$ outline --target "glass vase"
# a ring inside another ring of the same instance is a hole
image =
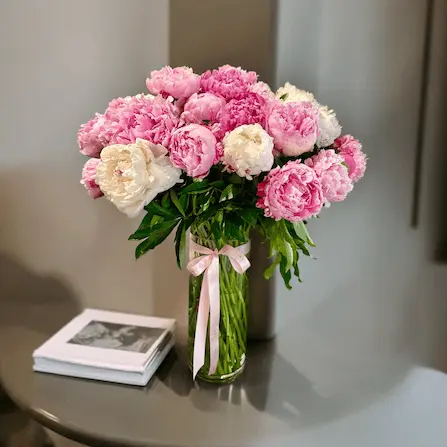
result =
[[[210,364],[209,321],[207,330],[205,354],[205,363],[198,373],[196,378],[213,383],[230,383],[242,374],[245,365],[247,341],[247,329],[248,279],[247,272],[240,274],[236,272],[227,256],[219,255],[220,316],[219,333],[219,357],[216,372],[209,374]],[[194,343],[200,297],[204,273],[199,276],[190,275],[189,288],[189,322],[188,345],[189,361],[191,369],[193,364]],[[220,237],[218,241],[202,230],[202,232],[191,231],[191,237],[197,244],[210,249],[221,249],[225,244],[236,248],[244,243],[233,241],[227,241],[224,237]]]

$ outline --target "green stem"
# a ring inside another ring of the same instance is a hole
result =
[[[242,329],[240,325],[238,320],[239,320],[235,314],[233,308],[233,306],[229,305],[228,308],[234,325],[236,329],[236,333],[238,337],[240,343],[242,347],[244,344],[244,339],[242,336]],[[233,290],[237,291],[237,286],[240,285],[236,283],[232,287],[232,285],[227,272],[223,269],[221,270],[224,270],[222,277],[223,275],[223,282],[228,284],[228,286],[229,290]],[[228,293],[229,298],[232,302],[232,304],[236,304],[236,301],[233,299],[232,294],[233,296],[232,292]]]
[[[227,344],[229,348],[228,352],[230,361],[232,365],[235,363],[234,352],[235,354],[233,345],[235,340],[233,334],[230,322],[228,309],[228,305],[227,301],[225,297],[225,292],[221,296],[221,321],[225,329],[226,338]],[[223,289],[223,283],[221,287]]]
[[[221,338],[219,336],[219,357],[217,367],[217,371],[219,375],[221,375],[225,374],[228,369],[228,365],[226,361],[226,353],[225,344]]]
[[[219,335],[219,359],[216,374],[209,375],[209,328],[208,326],[205,359],[205,365],[198,374],[202,379],[215,382],[230,381],[237,377],[231,374],[240,369],[240,361],[246,350],[247,321],[246,304],[246,285],[247,279],[246,274],[238,274],[233,268],[228,258],[221,255],[219,259],[219,269],[220,305],[221,309]],[[196,242],[201,245],[212,249],[220,248],[226,244],[233,246],[241,245],[240,243],[228,241],[223,232],[218,232],[214,226],[211,233],[211,225],[216,225],[216,221],[211,219],[197,228],[190,230],[196,238]],[[190,344],[190,361],[192,361],[195,326],[197,319],[197,310],[203,278],[202,274],[199,278],[191,277],[190,282],[189,327]],[[230,376],[225,379],[220,378],[223,376]]]

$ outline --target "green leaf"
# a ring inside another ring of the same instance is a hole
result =
[[[234,173],[228,177],[228,182],[232,184],[242,184],[243,180],[241,177]]]
[[[258,219],[259,213],[258,209],[249,208],[245,208],[241,213],[241,218],[252,227],[256,226]]]
[[[224,224],[224,232],[228,239],[233,241],[237,241],[243,243],[247,242],[247,232],[246,225],[244,221],[240,215],[240,213],[230,212],[225,215]]]
[[[299,282],[303,282],[301,280],[299,266],[299,252],[297,249],[294,253],[294,260],[293,262],[294,274],[298,279]]]
[[[184,228],[186,232],[191,226],[194,221],[194,217],[190,216],[192,217],[189,217],[183,221],[184,225]]]
[[[140,240],[144,239],[148,237],[150,233],[150,227],[146,227],[146,228],[139,229],[129,236],[128,240]]]
[[[259,215],[258,221],[259,225],[258,229],[260,232],[264,240],[268,240],[269,238],[268,224],[268,220],[272,220],[269,218],[267,218],[263,215]]]
[[[232,201],[227,201],[220,204],[223,208],[224,209],[228,211],[237,211],[237,214],[240,218],[240,213],[242,210],[243,209],[241,204],[236,203]],[[241,226],[243,224],[242,220],[241,222]]]
[[[283,100],[287,99],[288,95],[288,93],[284,93],[284,94],[280,96],[280,100],[281,100],[285,101]]]
[[[190,196],[187,194],[181,194],[179,200],[182,207],[186,214],[190,214],[188,212],[189,202],[190,204]]]
[[[206,179],[201,181],[196,181],[185,187],[180,191],[183,193],[195,193],[200,192],[208,188],[209,188],[209,183]]]
[[[193,217],[190,217],[182,221],[181,221],[177,229],[175,237],[175,247],[178,267],[182,270],[185,257],[185,253],[184,255],[186,243],[186,234],[194,219]]]
[[[286,265],[285,269],[288,271],[292,268],[294,256],[294,251],[291,244],[289,242],[285,241],[284,244],[285,249]]]
[[[180,269],[182,269],[184,260],[184,256],[186,241],[186,232],[184,222],[183,220],[179,225],[175,236],[175,248],[176,252],[177,264]]]
[[[223,245],[224,244],[221,245],[222,232],[219,224],[217,221],[213,221],[211,225],[211,232],[213,236],[213,238],[216,244],[217,249],[221,249]]]
[[[226,182],[222,180],[217,180],[219,181],[215,181],[211,183],[210,182],[210,187],[211,186],[216,189],[224,189],[226,185]]]
[[[299,240],[295,242],[297,243],[296,244],[299,248],[306,256],[310,256],[310,253],[304,243],[300,240]]]
[[[151,225],[154,225],[162,222],[166,219],[162,216],[156,215],[155,214],[152,220]],[[173,220],[170,218],[166,220]]]
[[[279,157],[275,157],[275,164],[280,167],[283,167],[286,163],[288,161],[281,156],[277,156]]]
[[[199,196],[192,196],[194,197],[198,197],[199,199],[199,209],[200,209],[199,213],[204,212],[210,207],[213,202],[214,195],[214,191],[211,191],[210,195],[206,193],[206,194]]]
[[[188,191],[187,194],[196,195],[200,194],[204,194],[214,189],[210,186],[209,186],[204,189],[195,190],[191,191]]]
[[[290,268],[288,271],[286,267],[287,265],[287,260],[283,257],[282,256],[280,263],[280,272],[283,279],[286,287],[289,290],[293,289],[290,283],[292,275],[291,276]]]
[[[222,204],[215,204],[217,205],[210,206],[207,210],[203,212],[198,215],[196,225],[200,225],[206,221],[208,220],[222,208]]]
[[[195,216],[197,213],[197,197],[195,194],[192,198],[192,205],[193,211],[192,211]]]
[[[225,201],[225,200],[233,198],[233,184],[230,184],[226,186],[221,195],[219,199],[219,202]]]
[[[292,236],[289,231],[288,224],[289,223],[284,220],[280,220],[279,223],[280,228],[278,233],[284,241],[290,242],[289,243],[293,246],[297,245],[296,244],[296,237]]]
[[[140,224],[139,228],[137,229],[143,229],[149,227],[153,218],[153,213],[151,212],[147,212],[147,213]]]
[[[143,219],[138,228],[133,234],[129,236],[128,240],[140,240],[146,238],[149,234],[151,230],[151,226],[157,223],[157,216],[154,216],[154,215],[153,211],[148,211],[146,215]]]
[[[136,231],[144,230],[145,229],[150,227],[152,221],[154,216],[153,212],[149,212],[149,210],[146,215],[144,217],[142,221]],[[131,240],[136,239],[132,236],[136,233],[133,234],[127,239]]]
[[[178,217],[178,214],[168,209],[164,208],[157,203],[156,202],[152,202],[144,208],[146,209],[146,210],[153,213],[164,217],[168,219],[169,220],[171,220]]]
[[[210,120],[204,120],[206,119],[202,120],[205,125],[208,125],[210,122]]]
[[[182,216],[186,218],[186,215],[184,210],[175,191],[172,188],[170,191],[170,196],[172,201]]]
[[[163,196],[162,198],[161,205],[163,208],[168,209],[171,207],[169,192],[166,192]]]
[[[315,245],[310,236],[307,229],[306,225],[301,221],[300,222],[296,222],[292,223],[295,232],[298,237],[312,246],[315,247]]]
[[[145,240],[136,247],[135,255],[137,259],[150,250],[154,248],[163,242],[171,232],[178,223],[179,221],[177,218],[176,220],[166,221],[152,226],[150,231],[146,240]]]
[[[264,272],[264,274],[263,274],[265,279],[268,280],[273,276],[276,266],[280,263],[282,256],[281,254],[277,254],[274,260],[271,264]]]
[[[135,258],[138,259],[148,251],[149,251],[150,247],[150,241],[147,239],[146,239],[137,246],[135,250]]]

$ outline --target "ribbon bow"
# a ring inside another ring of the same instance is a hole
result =
[[[234,270],[240,274],[244,273],[250,266],[250,262],[245,255],[248,254],[250,247],[250,242],[237,247],[233,247],[226,245],[220,250],[213,250],[202,246],[190,240],[190,259],[195,252],[203,255],[190,260],[186,267],[190,273],[196,277],[204,273],[200,296],[195,335],[193,366],[193,377],[195,380],[196,375],[205,362],[205,349],[208,318],[210,321],[210,329],[209,333],[210,343],[210,366],[209,375],[214,374],[217,367],[219,356],[219,338],[220,304],[219,259],[219,255],[224,255],[228,257]]]

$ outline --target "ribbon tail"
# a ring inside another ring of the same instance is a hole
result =
[[[209,373],[210,375],[215,373],[217,368],[219,357],[219,336],[220,314],[220,293],[219,270],[219,260],[216,256],[212,261],[207,271],[208,275],[208,281],[210,316],[209,334],[210,346],[210,368]]]
[[[201,291],[196,325],[194,346],[193,363],[193,378],[194,380],[198,372],[205,363],[205,356],[206,338],[209,314],[210,310],[210,305],[208,281],[208,270],[205,270]]]

